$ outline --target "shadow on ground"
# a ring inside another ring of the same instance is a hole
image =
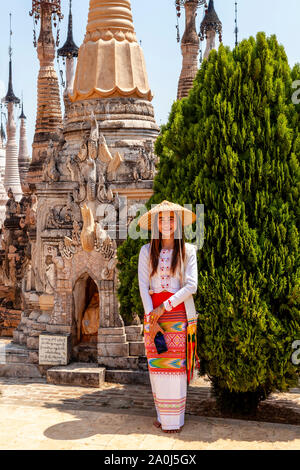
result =
[[[151,389],[147,386],[137,385],[123,385],[105,384],[106,388],[100,389],[90,389],[61,385],[53,385],[47,384],[45,379],[8,379],[0,378],[0,391],[3,384],[5,391],[2,403],[30,406],[36,406],[68,413],[72,416],[72,420],[58,423],[45,429],[44,433],[45,437],[55,440],[70,441],[102,435],[114,437],[119,436],[122,441],[133,442],[140,434],[159,441],[161,437],[165,443],[165,436],[171,439],[176,439],[176,443],[213,443],[217,441],[230,442],[260,443],[289,442],[300,438],[300,427],[283,424],[290,420],[290,424],[300,424],[300,407],[298,402],[287,398],[292,396],[299,397],[300,389],[293,389],[293,393],[273,396],[260,404],[257,415],[240,419],[232,419],[232,416],[223,416],[216,408],[215,401],[210,395],[210,386],[189,386],[184,430],[179,434],[169,435],[156,428],[152,425],[155,415],[155,411]],[[10,392],[10,384],[18,386]]]

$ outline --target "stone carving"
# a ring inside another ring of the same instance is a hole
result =
[[[77,157],[70,154],[68,155],[66,163],[66,167],[69,171],[71,175],[71,181],[80,181],[81,177],[80,173],[79,158],[79,157],[81,150],[80,151]],[[85,160],[86,156],[86,154],[84,158]]]
[[[49,214],[46,221],[46,228],[62,228],[70,226],[72,220],[72,216],[71,211],[66,211],[66,206],[55,206],[54,208],[50,208]]]
[[[103,174],[99,174],[99,179],[97,193],[97,200],[102,203],[108,203],[113,202],[114,198],[113,191],[109,188],[107,188]]]
[[[70,173],[72,181],[78,181],[78,186],[73,193],[75,202],[80,203],[86,201],[92,201],[97,200],[102,203],[112,202],[114,198],[113,191],[107,186],[107,174],[109,174],[111,179],[116,177],[117,170],[123,161],[122,155],[118,152],[113,157],[109,149],[104,134],[100,135],[98,123],[92,111],[91,117],[87,118],[91,121],[91,128],[90,135],[84,134],[77,157],[72,156],[68,156],[66,166]]]
[[[100,160],[104,163],[110,163],[113,159],[113,158],[109,149],[105,138],[103,134],[101,134],[99,141],[99,149],[98,156]]]
[[[8,281],[7,285],[14,285],[17,281],[17,262],[20,261],[20,256],[17,252],[17,248],[15,247],[16,246],[10,245],[8,251],[8,256],[7,254],[9,266],[9,273],[7,281]]]
[[[56,155],[57,153],[52,140],[50,140],[47,151],[47,155],[46,160],[43,167],[43,177],[45,181],[52,181],[56,182],[60,180],[60,174],[57,167],[56,162]]]
[[[95,114],[104,114],[106,115],[111,114],[122,115],[126,114],[139,115],[146,116],[149,120],[154,122],[154,112],[153,107],[150,102],[142,100],[135,100],[133,103],[131,98],[123,98],[123,101],[121,101],[116,98],[111,98],[109,101],[104,99],[95,102],[91,100],[85,100],[85,106],[94,110]],[[68,110],[68,119],[72,119],[76,118],[84,112],[82,108],[83,108],[81,103],[74,102]]]
[[[51,255],[46,255],[45,260],[45,286],[44,290],[46,294],[53,294],[55,291],[55,266],[53,262],[52,257]]]
[[[96,160],[98,153],[99,130],[98,123],[96,119],[93,110],[90,118],[91,124],[91,129],[90,136],[88,140],[88,153],[89,157],[93,160]]]
[[[153,145],[152,141],[146,141],[144,147],[140,150],[139,155],[137,162],[137,166],[133,169],[133,177],[135,181],[140,181],[144,179],[146,180],[153,179],[155,175],[155,157],[154,152]]]
[[[100,223],[94,221],[93,212],[86,205],[82,208],[83,226],[81,230],[80,224],[76,221],[73,222],[72,238],[65,236],[63,241],[59,241],[59,249],[63,258],[70,259],[81,249],[88,252],[100,252],[106,260],[110,260],[116,257],[116,252],[117,248],[116,241],[111,239],[107,232],[102,228]],[[110,271],[116,266],[111,264]]]
[[[107,167],[107,172],[109,175],[111,180],[116,179],[116,176],[117,170],[121,164],[124,160],[122,156],[119,152],[116,152],[115,156],[114,157]]]
[[[32,193],[31,198],[31,204],[27,206],[25,214],[25,223],[27,227],[36,225],[36,218],[37,204],[38,204],[36,195]]]
[[[46,220],[45,228],[69,228],[73,226],[73,220],[80,220],[81,216],[80,207],[75,203],[74,199],[73,194],[69,193],[68,198],[67,204],[64,206],[57,205],[49,210],[49,214]]]
[[[78,155],[78,157],[80,161],[84,161],[87,157],[88,152],[87,141],[88,138],[86,134],[85,134],[82,140],[82,141]]]
[[[58,279],[66,279],[70,277],[70,270],[66,269],[66,267],[62,256],[58,255],[58,250],[56,246],[45,246],[45,283],[44,292],[48,294],[52,295],[56,292]]]
[[[15,199],[13,192],[11,188],[9,188],[7,194],[9,199],[8,200],[6,203],[6,217],[9,218],[15,215],[20,213],[20,205]]]
[[[94,218],[91,209],[86,206],[86,204],[81,208],[83,221],[83,226],[80,238],[82,246],[85,251],[89,252],[93,251],[95,242],[95,227]]]

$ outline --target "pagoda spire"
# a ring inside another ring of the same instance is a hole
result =
[[[6,104],[8,112],[7,127],[7,135],[6,156],[4,182],[4,186],[7,192],[10,188],[18,201],[22,195],[18,165],[18,150],[16,138],[16,124],[14,118],[14,105],[18,104],[20,103],[20,99],[16,97],[13,91],[12,59],[12,54],[11,39],[12,35],[11,20],[11,13],[10,16],[10,34],[9,57],[9,71],[8,90],[3,102]]]
[[[32,0],[32,10],[30,14],[33,18],[36,25],[40,19],[40,32],[37,44],[37,52],[40,65],[37,87],[37,111],[35,132],[32,151],[32,161],[28,173],[28,182],[34,191],[34,185],[42,179],[43,164],[46,158],[48,145],[50,140],[57,146],[59,139],[59,130],[62,126],[62,118],[58,78],[54,67],[55,49],[56,45],[53,37],[52,24],[52,17],[62,19],[60,0]]]
[[[235,46],[238,46],[238,34],[239,30],[238,27],[238,4],[236,0],[235,5],[235,31],[234,29],[235,35]]]
[[[79,48],[78,47],[75,43],[73,37],[73,27],[72,6],[72,0],[69,0],[69,13],[68,26],[68,30],[67,39],[65,43],[57,52],[59,56],[66,57],[77,57],[78,55]]]
[[[210,51],[216,47],[215,41],[216,37],[216,34],[219,34],[219,41],[222,42],[222,23],[219,18],[215,10],[214,5],[214,0],[209,0],[209,4],[204,18],[201,24],[200,31],[200,39],[203,40],[206,38],[206,49],[204,53],[204,59],[208,58]]]
[[[198,4],[199,4],[198,0],[189,0],[184,2],[185,12],[185,18],[186,22],[185,29],[181,42],[181,48],[183,59],[181,73],[178,86],[177,100],[187,96],[193,85],[193,82],[198,70],[199,39],[196,29],[196,19]]]
[[[10,18],[10,32],[9,53],[9,70],[8,89],[7,94],[3,100],[6,104],[9,103],[18,104],[20,103],[20,99],[16,97],[13,91],[12,74],[12,46],[11,42],[12,32],[11,19],[12,15],[11,13],[9,14]]]
[[[0,189],[0,194],[4,189],[5,196],[6,194],[3,184],[5,169],[5,157],[6,153],[4,141],[6,137],[5,134],[2,121],[2,103],[0,106],[1,119],[0,136],[0,184],[1,188]],[[1,203],[0,201],[0,205],[1,207]]]
[[[29,189],[26,183],[26,179],[30,162],[30,158],[28,150],[27,138],[26,133],[26,117],[24,113],[23,104],[23,99],[22,102],[22,109],[21,114],[19,118],[21,122],[20,129],[19,152],[18,158],[18,162],[20,178],[21,185],[23,193],[28,193]]]
[[[69,94],[72,102],[96,98],[123,97],[132,97],[145,99],[151,101],[153,96],[149,86],[144,57],[142,49],[137,41],[133,23],[130,0],[90,0],[88,23],[84,41],[79,50],[77,66],[73,90],[73,94]]]
[[[65,43],[57,52],[58,56],[65,58],[66,62],[66,85],[64,93],[64,99],[66,108],[68,106],[69,102],[68,94],[73,92],[73,88],[75,72],[74,67],[75,59],[78,55],[79,48],[75,43],[73,37],[73,28],[72,5],[72,0],[69,0],[69,9],[68,30],[67,39]]]

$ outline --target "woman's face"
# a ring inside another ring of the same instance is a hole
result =
[[[172,212],[161,212],[160,214],[159,212],[158,225],[159,230],[162,234],[163,238],[167,238],[165,239],[171,238],[175,235],[174,234],[176,227],[176,215]]]

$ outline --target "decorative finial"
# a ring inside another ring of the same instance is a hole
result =
[[[238,26],[237,9],[237,0],[235,3],[235,46],[238,46]]]
[[[13,32],[12,34],[11,19],[12,15],[11,13],[9,14],[10,18],[10,30],[9,49],[8,48],[9,56],[9,72],[8,89],[7,93],[5,97],[2,101],[6,104],[10,102],[15,103],[13,104],[18,104],[20,103],[20,99],[15,96],[13,91],[12,78],[12,46],[11,39]]]
[[[11,19],[12,15],[11,13],[9,14],[10,18],[10,31],[9,46],[9,57],[11,61],[12,53],[12,41],[11,43],[12,37],[12,26]]]
[[[27,119],[24,113],[23,104],[24,104],[23,101],[23,91],[22,93],[22,101],[21,112],[21,116],[20,114],[19,119]]]
[[[209,0],[209,4],[207,9],[203,20],[201,24],[200,31],[200,39],[203,41],[205,37],[207,40],[207,33],[212,31],[219,35],[219,41],[222,42],[222,23],[218,17],[214,7],[214,0]]]
[[[68,28],[68,32],[67,39],[65,43],[57,52],[58,56],[65,57],[77,57],[79,49],[75,43],[73,39],[73,29],[72,8],[72,0],[69,0],[69,15]]]

